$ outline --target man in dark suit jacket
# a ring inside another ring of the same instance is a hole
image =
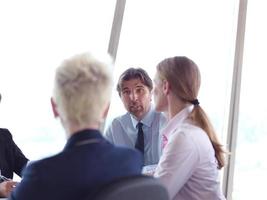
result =
[[[0,128],[0,165],[1,175],[11,180],[6,181],[5,178],[0,178],[0,197],[7,197],[11,191],[17,183],[13,181],[12,180],[13,176],[13,172],[20,176],[23,168],[26,164],[28,160],[24,155],[17,145],[15,143],[12,138],[12,136],[8,129],[4,129]],[[1,93],[0,95],[0,102],[1,100]]]
[[[14,171],[17,175],[21,176],[22,170],[26,165],[28,161],[28,160],[24,155],[17,145],[15,143],[12,138],[12,136],[9,130],[0,128],[0,168],[1,172],[0,183],[0,197],[7,197],[14,188],[14,186],[18,183],[14,181],[12,181],[13,175]],[[4,178],[7,178],[11,180],[7,180]]]
[[[8,178],[11,179],[13,178],[13,173],[14,171],[17,175],[21,176],[21,174],[23,167],[27,164],[28,160],[24,155],[17,145],[15,143],[12,138],[12,136],[8,129],[4,129],[0,128],[0,165],[1,175],[3,175]]]
[[[103,138],[99,130],[101,122],[106,115],[108,108],[112,86],[111,72],[108,68],[108,64],[93,57],[89,54],[81,54],[65,61],[57,70],[55,81],[54,94],[51,100],[54,115],[59,118],[66,132],[68,140],[63,151],[56,155],[30,164],[26,169],[21,182],[11,194],[10,199],[15,200],[79,200],[84,198],[89,195],[93,196],[106,184],[116,179],[127,176],[137,175],[141,173],[143,159],[141,154],[136,150],[114,146]]]

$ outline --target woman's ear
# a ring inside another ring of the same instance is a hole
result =
[[[170,85],[168,81],[166,80],[164,80],[162,81],[163,93],[165,96],[169,94],[170,90]]]
[[[51,101],[52,110],[55,118],[59,117],[59,112],[58,114],[57,106],[53,98],[51,97],[50,101]]]

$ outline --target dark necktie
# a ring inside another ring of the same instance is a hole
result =
[[[139,150],[144,154],[144,135],[142,127],[143,125],[140,121],[137,125],[138,131],[137,139],[136,141],[135,148]]]

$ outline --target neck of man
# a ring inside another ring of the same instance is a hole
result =
[[[145,117],[150,110],[151,108],[151,104],[146,111],[141,115],[140,116],[136,116],[133,114],[132,114],[135,119],[139,122]]]

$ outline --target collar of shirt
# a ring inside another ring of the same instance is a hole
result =
[[[186,119],[193,109],[193,105],[191,105],[186,107],[178,113],[171,119],[168,122],[166,126],[162,131],[163,135],[168,139],[172,134],[172,133],[176,131],[176,130],[182,122]]]
[[[153,109],[151,105],[150,108],[148,112],[140,122],[142,122],[145,126],[150,127],[151,127],[153,121],[155,116],[155,112],[153,112]],[[131,119],[133,126],[134,127],[136,128],[139,121],[138,122],[134,116],[130,114],[131,118]]]

